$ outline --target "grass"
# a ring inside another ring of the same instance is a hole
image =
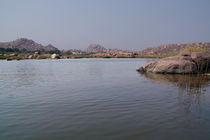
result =
[[[45,55],[41,55],[37,58],[40,59],[49,59],[51,57],[46,55]]]
[[[189,46],[189,47],[179,50],[169,52],[162,55],[154,54],[141,54],[134,57],[137,58],[162,58],[166,57],[175,56],[181,53],[185,53],[198,52],[205,52],[210,53],[210,49],[206,49],[199,46]]]
[[[193,46],[191,47],[186,48],[182,50],[181,49],[181,53],[185,53],[198,52],[210,52],[210,49],[205,49],[199,46]]]
[[[168,53],[167,53],[162,56],[162,57],[166,57],[175,56],[179,54],[181,52],[179,51],[173,51]]]
[[[161,56],[156,54],[143,54],[135,56],[135,58],[161,58]]]
[[[210,53],[210,49],[206,49],[199,46],[193,46],[189,47],[182,49],[178,51],[174,51],[164,54],[163,57],[175,56],[182,53],[186,53],[199,52],[203,52]]]
[[[9,57],[4,56],[0,56],[0,59],[7,59]]]

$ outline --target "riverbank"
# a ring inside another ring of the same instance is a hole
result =
[[[112,57],[114,56],[104,55],[87,54],[65,55],[61,54],[41,54],[37,53],[31,54],[23,53],[17,54],[19,53],[9,53],[11,54],[6,54],[0,55],[0,60],[15,60],[32,59],[72,59],[89,58],[108,58],[106,59],[113,58],[159,58],[161,57],[151,56],[140,56],[136,55],[132,56],[123,56],[125,55],[118,56]],[[55,58],[51,55],[56,55],[56,57]]]
[[[0,59],[13,60],[32,59],[70,59],[89,58],[164,58],[173,56],[177,56],[179,54],[196,52],[209,53],[210,53],[210,49],[205,48],[201,46],[190,46],[192,47],[188,47],[181,49],[177,49],[160,53],[153,52],[148,51],[136,52],[125,51],[115,50],[109,50],[104,52],[99,51],[95,51],[95,49],[89,52],[84,52],[76,50],[67,51],[53,50],[50,51],[40,50],[29,51],[17,49],[5,49],[1,48],[0,51]],[[94,51],[96,52],[91,52]]]

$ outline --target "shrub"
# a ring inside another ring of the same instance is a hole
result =
[[[107,55],[106,55],[102,58],[111,58],[111,56]]]

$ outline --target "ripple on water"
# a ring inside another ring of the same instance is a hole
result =
[[[39,139],[40,140],[72,139],[76,140],[89,139],[94,140],[118,139],[122,140],[151,139],[189,139],[193,140],[210,138],[210,97],[209,76],[185,75],[172,75],[140,74],[134,70],[146,62],[146,59],[80,59],[78,60],[63,60],[53,61],[47,60],[39,61],[29,60],[8,62],[6,61],[0,61],[0,135],[0,139],[15,140]]]

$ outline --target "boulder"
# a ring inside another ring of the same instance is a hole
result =
[[[11,53],[13,54],[9,54],[9,56],[19,56],[15,53]]]
[[[51,59],[59,59],[60,57],[60,56],[56,54],[52,54],[51,57]]]
[[[191,52],[191,57],[196,64],[197,66],[198,71],[201,72],[210,72],[210,53],[206,53],[198,52],[197,53],[193,52],[192,54]]]
[[[28,59],[32,59],[33,57],[33,55],[29,55],[28,58]]]
[[[190,53],[180,54],[176,56],[169,57],[160,59],[155,61],[150,62],[137,69],[137,71],[142,72],[159,73],[178,74],[191,74],[209,72],[210,70],[210,54],[208,53],[192,52],[194,53]]]
[[[36,52],[33,54],[33,58],[36,59],[39,57],[40,53],[41,52],[36,51],[38,52]]]

